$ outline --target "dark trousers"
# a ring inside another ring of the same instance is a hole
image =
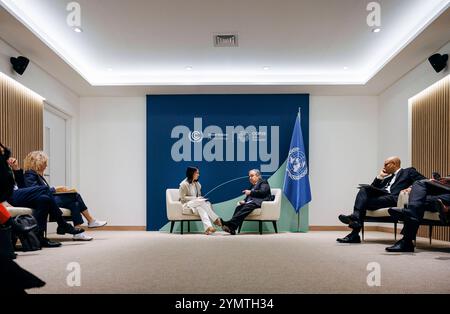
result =
[[[47,228],[48,214],[57,221],[58,225],[62,225],[66,223],[62,215],[61,211],[56,203],[52,193],[48,187],[44,186],[39,186],[37,187],[23,188],[14,191],[12,195],[8,200],[8,203],[15,207],[25,207],[33,209],[33,215],[37,221],[40,232],[44,232]]]
[[[391,194],[387,194],[368,188],[364,187],[359,190],[356,198],[354,208],[354,215],[362,225],[366,214],[366,210],[377,210],[382,208],[391,207],[397,207],[398,196]],[[360,228],[354,230],[355,232],[359,232]]]
[[[439,210],[437,206],[439,206],[438,200],[441,200],[444,204],[449,205],[450,203],[450,193],[433,185],[428,184],[428,180],[414,182],[409,198],[408,206],[405,210],[405,216],[404,227],[402,233],[407,241],[414,240],[426,210],[435,211]]]
[[[57,204],[60,208],[65,208],[71,210],[71,214],[74,225],[80,225],[84,223],[82,215],[83,210],[84,211],[88,209],[84,202],[81,196],[77,193],[68,193],[59,195],[58,194],[54,196]]]
[[[262,207],[261,206],[252,202],[242,205],[240,205],[236,208],[232,218],[227,222],[225,224],[230,228],[234,230],[237,230],[241,225],[247,216],[254,210],[260,207]]]

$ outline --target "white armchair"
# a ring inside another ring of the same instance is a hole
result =
[[[33,212],[31,208],[19,207],[14,207],[9,204],[10,203],[4,202],[3,204],[13,218],[22,215],[32,215],[32,211]],[[61,208],[60,209],[65,219],[70,220],[71,216],[71,212],[69,209]]]
[[[190,211],[184,210],[182,204],[179,199],[179,189],[166,189],[166,205],[167,215],[168,219],[171,223],[170,233],[172,233],[174,228],[175,222],[181,222],[181,234],[183,234],[183,227],[185,221],[189,222],[188,223],[188,232],[190,232],[190,221],[201,221],[200,217],[194,214]]]
[[[181,234],[183,234],[183,226],[185,221],[188,221],[188,232],[190,232],[190,221],[201,221],[200,217],[188,210],[183,210],[183,206],[179,200],[179,189],[166,189],[166,207],[168,220],[171,222],[170,233],[172,233],[174,228],[175,222],[181,222]],[[263,202],[261,207],[254,210],[246,219],[246,221],[259,221],[259,229],[261,235],[262,233],[262,222],[272,222],[276,233],[278,233],[277,226],[277,221],[279,220],[281,211],[281,202],[282,194],[281,189],[272,189],[272,195],[274,195],[274,201]]]
[[[278,233],[277,222],[280,218],[281,212],[281,205],[282,193],[281,189],[275,189],[271,189],[274,200],[272,201],[267,201],[263,202],[260,208],[255,209],[244,221],[259,221],[259,231],[262,235],[262,230],[263,222],[272,222],[275,232]],[[242,226],[239,226],[239,233],[240,231]]]
[[[365,222],[388,223],[394,223],[394,232],[395,240],[397,237],[397,226],[398,222],[392,218],[388,212],[389,208],[384,208],[376,210],[368,210],[366,215]],[[435,212],[425,211],[423,220],[428,223],[425,223],[430,226],[430,242],[431,238],[432,227],[433,223],[438,223],[440,220],[439,213]],[[398,199],[397,206],[399,208],[403,208],[408,205],[409,197],[409,192],[401,192]],[[364,223],[362,229],[362,236],[364,241]]]

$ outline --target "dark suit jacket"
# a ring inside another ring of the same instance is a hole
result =
[[[251,194],[245,198],[245,202],[251,201],[256,204],[260,207],[263,201],[270,201],[272,200],[272,196],[270,187],[269,183],[265,180],[259,180],[255,185],[251,187]]]
[[[24,174],[22,169],[17,170],[13,171],[14,175],[14,177],[16,184],[19,189],[27,187],[26,186],[25,180],[24,178]]]
[[[32,170],[27,170],[26,172],[25,170],[24,178],[26,187],[45,186],[49,187],[52,193],[54,194],[55,190],[54,188],[49,186],[48,182],[45,180],[46,179],[34,171]]]
[[[415,181],[426,179],[422,174],[418,172],[415,168],[411,167],[411,168],[400,169],[398,173],[395,181],[390,189],[391,194],[398,196],[402,190],[406,189],[413,185]],[[394,176],[393,175],[383,180],[377,178],[373,181],[372,185],[378,188],[383,189],[390,183]]]

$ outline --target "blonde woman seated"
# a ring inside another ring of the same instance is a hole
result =
[[[97,228],[105,226],[108,222],[96,220],[94,217],[92,217],[80,194],[77,193],[76,190],[65,187],[50,187],[48,183],[44,177],[44,173],[48,164],[48,157],[43,151],[36,151],[31,153],[25,158],[24,165],[25,174],[24,175],[25,183],[27,187],[42,186],[48,186],[53,194],[56,204],[61,208],[66,208],[71,210],[72,219],[75,227],[79,227],[84,223],[83,216],[88,220],[88,228]],[[81,233],[73,236],[75,241],[91,241],[93,238],[83,233]]]
[[[201,196],[201,186],[198,181],[200,174],[199,169],[194,167],[188,167],[186,174],[186,179],[181,182],[179,188],[180,196],[180,200],[183,205],[183,209],[188,209],[194,214],[198,214],[200,217],[204,226],[205,234],[210,235],[217,231],[212,225],[212,221],[216,226],[221,226],[221,219],[213,210],[211,203]]]

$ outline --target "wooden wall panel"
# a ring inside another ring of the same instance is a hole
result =
[[[450,174],[450,75],[412,99],[412,165],[427,177],[431,177],[433,171],[437,171],[444,176]],[[433,238],[441,240],[450,241],[450,229],[447,227],[434,227]],[[421,227],[418,236],[428,237],[428,227]]]
[[[23,166],[23,161],[26,155],[31,151],[43,149],[43,99],[34,93],[13,80],[0,73],[0,141],[6,146],[10,147],[13,152],[13,156],[17,157],[21,166]]]

